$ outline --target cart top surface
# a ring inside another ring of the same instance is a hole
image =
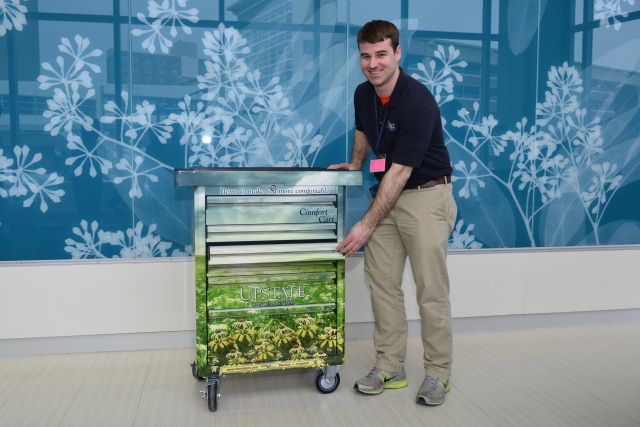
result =
[[[174,169],[174,176],[175,186],[211,186],[215,185],[236,186],[248,186],[266,184],[302,185],[306,186],[363,185],[363,175],[361,171],[352,171],[321,168],[299,168],[277,167],[268,168],[252,167],[245,168],[202,168]]]

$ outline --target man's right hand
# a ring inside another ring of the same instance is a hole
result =
[[[347,257],[353,256],[367,241],[373,232],[373,229],[369,228],[361,221],[360,221],[354,225],[347,236],[336,248],[337,251],[343,254]]]

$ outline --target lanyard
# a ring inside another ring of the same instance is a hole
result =
[[[376,95],[375,91],[374,90],[373,97],[375,117],[376,129],[377,140],[375,150],[376,156],[379,152],[379,147],[383,130],[384,130],[384,124],[386,120],[386,116],[388,111],[388,104],[387,107],[386,107],[382,123],[382,127],[379,129],[378,115]]]

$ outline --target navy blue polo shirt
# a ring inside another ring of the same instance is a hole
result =
[[[392,163],[414,167],[406,186],[417,186],[445,175],[451,175],[452,171],[450,157],[444,141],[440,111],[435,99],[426,86],[415,79],[407,75],[400,68],[400,74],[389,101],[386,106],[382,105],[375,92],[374,86],[367,80],[356,88],[354,95],[355,119],[356,129],[364,133],[376,156],[383,154],[386,158],[386,171],[388,171]],[[373,173],[381,181],[384,173]],[[381,132],[379,144],[377,132]]]

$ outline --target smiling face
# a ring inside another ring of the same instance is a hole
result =
[[[401,57],[401,48],[399,45],[394,52],[390,38],[385,38],[384,40],[376,43],[371,43],[363,42],[359,44],[360,58],[362,72],[369,81],[373,84],[378,95],[383,96],[390,96],[397,81],[399,74],[399,68],[398,63]]]

